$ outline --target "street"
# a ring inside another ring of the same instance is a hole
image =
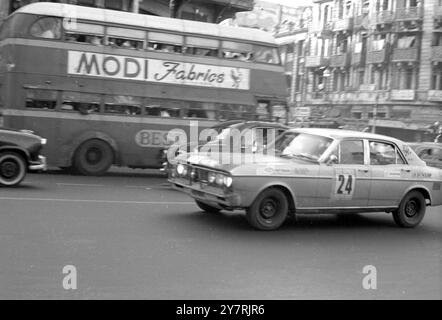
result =
[[[415,229],[397,228],[390,214],[376,213],[346,216],[326,215],[304,215],[288,221],[280,230],[273,232],[254,231],[248,224],[242,212],[203,213],[194,203],[192,199],[171,189],[162,175],[141,171],[122,170],[112,172],[102,177],[71,176],[57,171],[39,174],[30,174],[18,188],[0,188],[0,299],[442,299],[442,207],[430,207],[421,225]],[[75,266],[77,273],[77,290],[63,289],[63,268],[67,265]],[[363,288],[363,268],[367,265],[375,266],[377,273],[377,288],[368,290]]]

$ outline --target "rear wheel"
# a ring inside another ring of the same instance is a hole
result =
[[[246,211],[246,216],[249,223],[255,228],[261,230],[277,230],[285,221],[288,214],[288,202],[284,192],[276,188],[271,188],[265,190],[258,196],[250,207]]]
[[[199,208],[206,212],[211,213],[218,213],[222,210],[218,208],[217,208],[200,201],[196,200],[195,201]]]
[[[14,152],[4,152],[0,154],[0,185],[7,186],[13,186],[17,185],[25,178],[27,171],[27,166],[26,162],[23,157],[18,154]]]
[[[87,141],[80,145],[80,146],[75,153],[74,160],[74,168],[80,173],[84,175],[93,175],[97,176],[103,174],[109,169],[113,162],[113,151],[109,144],[101,140],[97,139],[93,139]]]
[[[393,218],[397,225],[404,228],[411,228],[415,227],[420,224],[425,215],[426,209],[426,202],[424,197],[421,192],[415,191],[411,191],[404,197],[400,204],[399,208],[393,212]]]

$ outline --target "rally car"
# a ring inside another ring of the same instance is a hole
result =
[[[174,166],[169,180],[175,189],[188,193],[202,210],[209,212],[217,212],[221,210],[245,209],[247,219],[252,226],[261,230],[276,230],[283,224],[289,214],[306,213],[342,213],[383,212],[392,213],[395,222],[401,227],[417,227],[424,217],[427,206],[437,206],[442,204],[442,170],[427,166],[406,143],[390,137],[367,133],[334,129],[321,129],[305,128],[287,130],[262,152],[243,157],[237,157],[236,161],[230,157],[221,156],[212,152],[192,154],[181,157]]]
[[[16,186],[24,179],[28,171],[38,171],[47,169],[46,158],[39,153],[46,143],[46,139],[40,137],[27,130],[16,130],[0,127],[0,186]]]
[[[208,143],[212,147],[216,146],[218,149],[230,152],[232,150],[225,150],[234,148],[234,144],[230,144],[229,140],[236,132],[244,137],[238,140],[240,144],[241,152],[247,153],[263,149],[276,137],[290,127],[280,123],[267,121],[257,121],[229,120],[218,124],[208,129],[215,135],[213,139],[209,139],[211,134],[208,134],[205,140],[196,141],[192,141],[184,145],[173,144],[163,151],[163,167],[160,171],[170,172],[171,164],[175,163],[175,158],[179,155],[201,151]],[[250,139],[244,139],[246,135],[250,135]]]

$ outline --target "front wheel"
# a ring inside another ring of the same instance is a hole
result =
[[[393,218],[397,225],[404,228],[412,228],[418,226],[424,217],[426,210],[426,202],[424,197],[421,192],[415,191],[411,191],[404,197],[400,204],[399,208],[393,212]]]
[[[211,213],[219,213],[221,209],[211,206],[203,202],[196,200],[195,201],[199,208],[206,212]]]
[[[246,211],[246,216],[249,223],[255,228],[261,230],[277,230],[285,221],[288,214],[288,203],[287,198],[281,190],[275,188],[271,188],[265,190],[258,196],[250,207]]]
[[[84,175],[89,175],[98,176],[103,174],[109,169],[113,162],[113,151],[109,144],[101,140],[97,139],[92,139],[82,143],[75,153],[74,160],[74,168],[80,173]]]
[[[17,185],[25,178],[27,171],[27,167],[26,162],[23,157],[16,153],[12,152],[5,152],[0,154],[0,185],[7,186],[13,186]]]

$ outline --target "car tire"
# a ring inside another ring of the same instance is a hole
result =
[[[15,186],[21,183],[25,177],[27,172],[27,164],[22,156],[14,152],[4,152],[0,154],[0,185],[5,186]]]
[[[393,218],[396,224],[401,227],[406,228],[413,228],[419,225],[425,215],[426,209],[426,202],[424,197],[421,192],[417,191],[411,191],[403,198],[398,209],[393,212]]]
[[[206,212],[211,213],[218,213],[222,210],[218,208],[217,208],[200,201],[196,200],[195,201],[199,208]]]
[[[269,188],[260,193],[249,208],[246,211],[246,216],[250,225],[259,230],[264,230],[269,231],[278,229],[285,221],[288,215],[288,201],[283,191],[276,188]]]
[[[113,162],[114,155],[113,150],[110,145],[102,140],[96,139],[92,139],[85,142],[76,150],[73,161],[75,170],[81,174],[86,175],[97,176],[102,175],[108,171]]]

